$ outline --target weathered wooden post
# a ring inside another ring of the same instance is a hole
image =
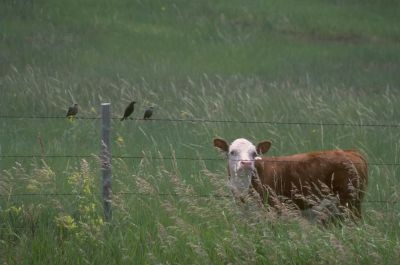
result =
[[[102,129],[101,144],[101,153],[100,157],[101,161],[102,181],[102,189],[103,203],[105,219],[106,221],[110,221],[112,217],[112,211],[111,188],[111,181],[112,177],[111,168],[111,159],[110,136],[110,126],[111,116],[110,103],[102,103],[101,106],[102,112],[101,110],[102,115],[101,124]]]

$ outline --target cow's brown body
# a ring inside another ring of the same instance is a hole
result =
[[[301,210],[311,207],[305,198],[310,195],[314,196],[321,197],[325,188],[328,187],[331,193],[337,195],[340,205],[347,207],[357,216],[361,217],[361,201],[367,186],[367,163],[364,157],[359,153],[355,151],[338,151],[327,151],[313,152],[288,156],[274,157],[263,157],[255,161],[255,167],[257,172],[252,179],[252,186],[260,195],[263,200],[268,200],[269,204],[275,205],[273,197],[276,195],[280,196],[284,196],[293,200]]]

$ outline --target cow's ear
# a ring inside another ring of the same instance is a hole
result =
[[[221,151],[225,153],[228,153],[229,147],[228,143],[223,139],[217,138],[216,137],[213,141],[214,146],[218,148]]]
[[[265,141],[258,143],[257,147],[257,151],[259,154],[263,154],[267,152],[270,148],[272,143],[269,141]]]

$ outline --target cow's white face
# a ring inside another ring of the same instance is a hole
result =
[[[257,145],[257,147],[247,140],[248,139],[240,138],[232,142],[229,146],[224,140],[220,139],[214,139],[214,146],[215,146],[227,154],[228,159],[229,181],[228,185],[236,195],[237,193],[242,194],[247,192],[251,186],[251,182],[252,176],[256,173],[255,162],[257,159],[261,159],[258,155],[265,152],[267,152],[271,144],[270,142],[263,142]]]
[[[251,184],[251,178],[255,171],[254,162],[257,156],[256,147],[249,141],[245,139],[241,138],[236,140],[229,146],[228,159],[228,164],[230,176],[229,179],[229,183],[232,188],[236,190],[236,192],[242,193],[246,192],[249,188]]]

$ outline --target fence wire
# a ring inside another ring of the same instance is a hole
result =
[[[400,124],[392,124],[352,123],[344,123],[325,122],[321,121],[317,122],[263,121],[233,120],[193,119],[165,118],[156,118],[148,119],[134,118],[133,121],[154,122],[171,122],[194,123],[216,123],[239,124],[261,124],[278,125],[301,126],[326,126],[349,127],[365,127],[388,128],[400,128]],[[223,158],[206,158],[184,157],[166,157],[144,156],[133,156],[113,155],[112,159],[141,159],[164,160],[208,161],[223,161]],[[169,193],[157,193],[155,194],[135,192],[118,192],[112,195],[158,196],[188,197],[209,198],[214,198],[231,197],[227,195],[209,194],[186,194],[188,195]],[[0,158],[80,158],[97,158],[98,156],[93,154],[85,155],[51,155],[29,154],[24,155],[18,154],[8,154],[4,155],[0,155]],[[80,194],[74,193],[22,193],[6,195],[0,194],[0,198],[29,197],[49,197],[80,196]],[[22,116],[12,115],[0,115],[0,119],[4,120],[17,119],[30,119],[34,120],[39,119],[68,119],[64,116],[53,116],[31,115]],[[363,203],[391,204],[398,204],[400,201],[396,200],[370,200]],[[400,166],[400,163],[375,162],[371,162],[367,165],[376,166]],[[79,116],[74,119],[81,120],[101,120],[101,117],[81,117]],[[273,162],[293,163],[299,161],[275,161]],[[111,120],[120,120],[120,117],[112,117]],[[102,194],[94,194],[99,196]]]
[[[167,156],[163,157],[151,156],[132,156],[116,155],[112,155],[112,159],[121,159],[126,160],[124,159],[140,160],[144,159],[155,160],[166,160],[181,161],[179,160],[188,161],[224,161],[227,159],[214,157],[214,158],[187,157],[183,157]],[[31,154],[23,155],[13,154],[8,155],[0,155],[0,158],[41,158],[39,159],[48,158],[56,159],[63,158],[100,158],[100,156],[92,154],[90,155],[49,155]],[[400,163],[392,162],[368,162],[367,164],[371,166],[400,166]],[[268,162],[279,163],[300,163],[300,161],[275,161],[272,157],[271,160],[267,160]]]
[[[154,197],[158,196],[163,197],[173,197],[202,198],[208,199],[219,198],[231,198],[231,195],[213,194],[182,194],[163,192],[150,193],[136,192],[115,192],[112,196],[125,196],[130,195],[146,197]],[[0,194],[0,198],[9,198],[30,197],[56,197],[85,196],[85,194],[75,193],[18,193],[16,194],[10,194],[8,195]],[[383,204],[395,204],[400,203],[400,200],[367,200],[362,203]],[[92,195],[101,197],[101,193],[93,193]]]
[[[313,122],[297,121],[292,122],[290,121],[260,121],[238,120],[218,120],[197,118],[191,119],[167,118],[154,118],[148,119],[136,118],[130,119],[134,121],[157,122],[176,122],[199,123],[219,123],[242,124],[263,124],[276,125],[307,126],[327,126],[350,127],[370,127],[393,128],[400,128],[400,124],[387,124],[357,123],[341,123],[318,121]],[[0,119],[64,119],[68,119],[64,116],[24,116],[4,115],[0,115]],[[101,120],[101,117],[77,117],[74,119],[81,120]],[[120,120],[120,117],[112,117],[111,120]]]

